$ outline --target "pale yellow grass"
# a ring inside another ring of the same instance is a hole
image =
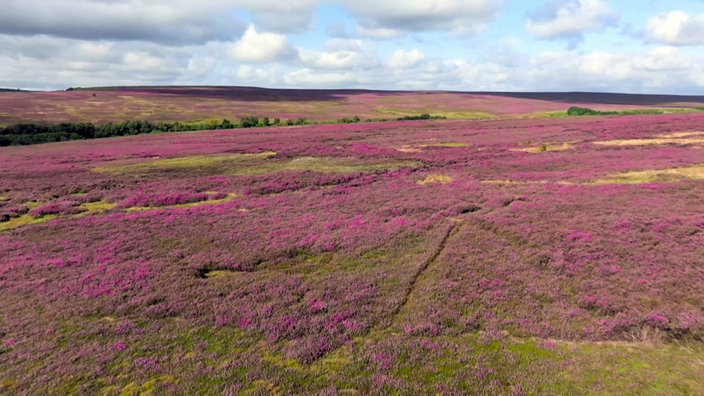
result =
[[[592,181],[584,184],[637,184],[666,181],[688,180],[699,180],[704,179],[704,163],[687,167],[658,169],[634,171],[623,172]]]
[[[54,215],[46,215],[39,218],[35,218],[27,214],[14,218],[13,218],[6,222],[0,222],[0,232],[8,231],[21,226],[33,224],[37,224],[44,223],[57,217]]]
[[[658,135],[652,138],[634,139],[619,139],[603,141],[592,142],[597,145],[608,146],[636,146],[659,145],[673,144],[674,145],[704,144],[704,131],[686,131],[684,132],[680,132]]]
[[[538,153],[550,151],[564,151],[569,150],[574,148],[574,144],[571,142],[564,142],[560,143],[550,143],[542,144],[538,146],[531,147],[510,149],[510,151],[523,152],[534,153]]]
[[[272,151],[260,153],[250,154],[207,155],[197,155],[153,160],[127,165],[111,165],[93,168],[93,171],[101,173],[119,174],[124,173],[136,173],[153,170],[172,169],[188,169],[219,165],[230,162],[245,162],[251,160],[271,158],[277,154]]]
[[[451,183],[453,179],[449,176],[440,174],[430,174],[432,175],[428,175],[425,179],[417,181],[418,184],[423,185],[434,183],[445,184]]]
[[[127,212],[139,212],[155,210],[170,209],[186,208],[202,206],[213,205],[223,203],[230,201],[241,196],[242,195],[236,194],[229,194],[225,197],[220,199],[214,200],[210,200],[187,203],[183,204],[162,206],[144,207],[132,207],[124,209]]]
[[[210,155],[192,156],[154,160],[131,164],[110,165],[93,169],[94,171],[119,175],[138,175],[166,171],[195,170],[202,168],[206,172],[236,175],[246,175],[265,174],[286,171],[312,171],[326,173],[350,173],[386,170],[394,170],[405,167],[415,168],[419,165],[417,161],[401,160],[362,160],[355,158],[339,158],[306,156],[287,160],[270,159],[277,153],[271,152],[256,154]]]
[[[576,183],[565,181],[556,181],[552,182],[547,180],[521,181],[517,181],[508,179],[488,179],[479,181],[484,184],[507,185],[524,185],[547,184],[569,185],[573,185]]]
[[[458,142],[439,142],[435,143],[421,144],[405,145],[400,147],[395,150],[402,152],[410,153],[421,152],[425,148],[433,147],[448,148],[455,148],[468,147],[468,143]]]
[[[100,213],[108,211],[114,208],[116,204],[108,202],[102,201],[96,202],[90,202],[81,204],[80,207],[86,209],[88,213]]]

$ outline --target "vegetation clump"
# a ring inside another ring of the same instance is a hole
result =
[[[583,107],[571,106],[567,111],[567,116],[580,116],[603,115],[614,115],[619,114],[619,112],[613,111],[600,111],[588,108]]]
[[[422,113],[424,114],[417,115],[413,115],[400,117],[397,119],[398,121],[415,120],[422,120],[441,119],[447,119],[447,117],[445,116],[437,116],[431,115],[427,113]]]
[[[279,117],[272,120],[267,116],[261,119],[255,116],[244,116],[238,124],[227,119],[189,122],[151,122],[144,120],[135,120],[98,125],[88,122],[71,123],[67,122],[53,125],[33,123],[23,123],[0,127],[0,146],[30,145],[43,143],[100,138],[119,136],[126,136],[164,132],[177,132],[211,130],[276,126],[284,125]],[[305,125],[310,123],[306,118],[302,117],[295,120],[288,120],[285,125]],[[359,116],[352,119],[341,119],[340,123],[359,122]]]

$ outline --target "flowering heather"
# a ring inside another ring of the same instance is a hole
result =
[[[305,119],[313,121],[333,121],[356,116],[362,120],[398,119],[407,116],[418,116],[424,113],[452,119],[484,119],[496,117],[538,117],[556,113],[563,113],[571,106],[584,106],[604,111],[635,109],[663,109],[668,112],[685,112],[702,107],[702,99],[697,97],[676,97],[664,95],[609,95],[576,93],[572,94],[504,94],[445,92],[409,92],[354,90],[286,90],[234,87],[127,87],[119,88],[83,89],[61,92],[0,92],[0,107],[3,111],[3,123],[28,123],[91,122],[97,124],[136,120],[183,122],[212,120],[218,123],[223,119],[235,121],[248,116],[278,118],[282,121]]]
[[[362,394],[473,394],[704,393],[700,376],[704,350],[704,225],[702,147],[689,140],[704,128],[702,113],[638,116],[389,122],[150,135],[0,149],[0,393],[99,393],[332,394],[355,390]],[[651,142],[669,135],[664,145]]]

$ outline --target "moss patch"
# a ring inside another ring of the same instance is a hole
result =
[[[14,218],[13,218],[6,222],[0,222],[0,232],[11,230],[21,226],[28,225],[44,223],[57,217],[56,215],[47,215],[37,218],[35,218],[27,214]]]
[[[90,202],[81,204],[80,207],[86,210],[85,214],[86,213],[101,213],[106,212],[113,209],[116,205],[113,203],[102,201],[98,201],[96,202]]]

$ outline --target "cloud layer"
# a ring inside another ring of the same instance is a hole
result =
[[[696,0],[691,8],[635,16],[623,2],[603,0],[525,1],[519,11],[515,2],[480,0],[390,0],[381,2],[369,0],[294,0],[215,0],[204,2],[181,0],[5,0],[0,18],[0,86],[41,89],[59,89],[71,86],[177,84],[253,85],[287,87],[543,91],[584,90],[639,92],[704,93],[704,50],[704,14],[696,12]],[[568,49],[556,47],[567,41]],[[588,40],[600,36],[601,43]]]
[[[529,19],[526,24],[527,31],[539,38],[581,38],[584,33],[591,31],[603,29],[608,26],[616,25],[619,17],[608,4],[601,0],[574,0],[570,1],[552,1],[534,13]]]
[[[647,27],[647,37],[653,41],[673,45],[704,45],[704,13],[693,16],[681,11],[673,11],[666,14],[662,14],[649,19]]]

